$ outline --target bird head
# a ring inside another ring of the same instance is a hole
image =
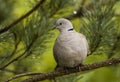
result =
[[[69,31],[71,28],[73,31],[73,26],[71,22],[68,20],[64,18],[62,18],[58,19],[55,23],[55,28],[56,28],[60,31]]]

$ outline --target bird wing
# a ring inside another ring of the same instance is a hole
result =
[[[55,59],[55,61],[58,63],[56,64],[60,64],[58,62],[58,57],[59,51],[57,50],[59,46],[58,45],[55,41],[55,43],[53,49],[53,55]]]
[[[89,46],[86,38],[83,34],[79,33],[80,35],[80,37],[83,41],[87,49],[87,53],[89,50]]]

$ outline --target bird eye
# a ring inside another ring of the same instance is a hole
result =
[[[59,24],[62,25],[62,23]]]

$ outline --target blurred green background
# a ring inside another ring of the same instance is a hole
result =
[[[52,49],[56,38],[59,34],[59,30],[52,30],[54,23],[58,18],[62,18],[63,17],[67,18],[72,22],[74,27],[77,31],[82,33],[86,36],[89,43],[90,48],[89,55],[84,62],[84,64],[98,62],[114,57],[119,57],[120,53],[120,0],[45,0],[38,9],[25,18],[6,32],[2,33],[0,33],[0,82],[3,82],[8,79],[8,78],[17,74],[31,72],[48,72],[53,71],[56,65],[56,63],[54,59]],[[113,65],[108,67],[103,67],[98,69],[70,75],[59,77],[57,79],[58,82],[120,82],[120,66],[118,63],[117,65]],[[33,8],[36,4],[40,2],[40,0],[0,0],[0,30],[9,25],[20,17],[22,16]],[[13,82],[19,82],[24,79],[29,77],[25,77],[21,78],[18,78],[14,80],[10,81]],[[17,60],[10,64],[8,63],[16,59],[17,57]],[[44,80],[46,81],[41,81],[44,82],[51,82],[51,80]]]

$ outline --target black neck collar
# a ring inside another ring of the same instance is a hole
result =
[[[69,31],[73,31],[75,29],[72,28],[70,29],[67,30]]]

